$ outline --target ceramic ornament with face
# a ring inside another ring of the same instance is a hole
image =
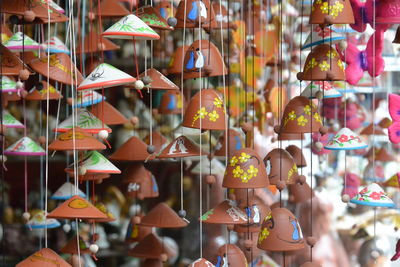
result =
[[[266,167],[266,171],[270,181],[270,184],[276,185],[276,183],[280,180],[284,181],[287,184],[293,184],[297,181],[298,177],[298,171],[297,166],[290,154],[286,150],[277,148],[268,153],[264,159],[264,163]]]

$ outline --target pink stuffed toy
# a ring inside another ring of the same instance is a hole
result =
[[[357,103],[353,102],[347,101],[346,106],[346,114],[345,112],[344,104],[342,107],[339,111],[339,119],[342,125],[345,125],[344,122],[344,116],[346,115],[346,127],[352,130],[356,130],[362,126],[362,123],[365,119],[365,114],[363,114],[362,110]]]
[[[342,195],[345,194],[349,195],[351,199],[352,198],[358,194],[358,189],[361,184],[361,180],[359,176],[353,173],[346,173],[344,178],[346,182],[342,192]]]
[[[357,0],[350,0],[353,11],[355,22],[354,24],[350,24],[351,28],[359,32],[364,32],[369,23],[373,29],[374,27],[374,13],[374,8],[376,13],[380,12],[379,15],[385,17],[385,16],[389,17],[389,10],[381,7],[381,5],[385,0],[376,1],[372,0],[368,0],[364,2]],[[385,32],[391,25],[389,24],[378,24],[375,17],[375,26],[382,28]],[[375,8],[374,7],[375,3]]]
[[[392,119],[392,124],[388,127],[388,131],[389,139],[392,143],[396,144],[400,143],[400,96],[395,94],[389,94],[388,100],[389,108],[389,112]]]

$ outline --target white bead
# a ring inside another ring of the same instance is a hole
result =
[[[376,250],[374,250],[371,252],[371,256],[375,259],[377,259],[380,255],[380,253]]]
[[[107,139],[109,134],[108,134],[107,130],[100,130],[98,134],[98,136],[102,139]]]
[[[24,87],[24,83],[20,81],[17,81],[16,84],[16,88],[19,89],[23,89]]]
[[[342,194],[342,202],[347,203],[350,201],[350,196],[348,194],[344,194],[343,196]]]
[[[79,175],[83,176],[84,175],[85,175],[87,171],[85,167],[81,166],[78,168],[78,171]]]
[[[2,159],[3,163],[7,161],[7,156],[6,155],[2,155],[2,157],[0,154],[0,159]]]
[[[339,42],[339,46],[340,50],[344,51],[347,47],[347,42],[342,40],[342,41]]]
[[[24,212],[22,215],[22,216],[25,221],[29,221],[30,217],[30,213],[28,212]]]
[[[337,122],[333,124],[333,130],[336,132],[340,130],[340,126]]]
[[[143,89],[145,85],[144,85],[143,81],[139,80],[135,81],[134,85],[135,89],[139,90]]]
[[[90,251],[94,254],[96,254],[98,252],[99,248],[97,244],[91,244],[89,248]]]
[[[67,233],[69,233],[71,229],[71,225],[69,224],[64,224],[63,226],[63,230]]]

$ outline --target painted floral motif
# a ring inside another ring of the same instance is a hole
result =
[[[329,58],[331,58],[332,59],[338,56],[337,52],[335,50],[331,49],[329,49],[331,50],[327,52],[328,59]]]
[[[329,5],[328,1],[324,1],[321,5],[321,1],[316,1],[315,4],[317,7],[319,4],[319,8],[323,14],[327,14],[331,15],[334,19],[343,11],[344,6],[341,2],[337,1],[332,5]],[[314,5],[313,6],[313,10],[315,10]]]
[[[234,178],[240,178],[243,183],[246,183],[254,177],[258,176],[258,168],[256,168],[253,164],[249,165],[248,169],[246,170],[242,169],[241,165],[237,165],[238,163],[242,164],[248,162],[251,158],[252,156],[246,153],[242,152],[240,156],[239,157],[233,156],[230,160],[230,166],[236,168],[233,168],[232,173]]]
[[[139,18],[142,18],[140,19],[146,23],[146,24],[151,25],[155,25],[164,27],[168,27],[167,26],[164,22],[159,20],[156,14],[144,14]]]
[[[309,119],[307,119],[302,115],[298,117],[297,120],[298,125],[303,126],[305,126],[307,124],[308,120]]]
[[[265,240],[269,235],[270,234],[268,229],[266,227],[262,229],[259,236],[258,242],[259,244]]]
[[[214,97],[214,102],[213,102],[216,107],[218,108],[222,108],[223,103],[222,100],[216,97],[215,99]]]
[[[57,54],[53,54],[52,56],[51,54],[49,58],[46,58],[44,57],[39,60],[43,63],[47,63],[49,60],[49,64],[51,67],[55,67],[66,73],[70,75],[74,78],[75,78],[75,74],[71,72],[71,70],[67,68],[63,65],[62,65],[57,57]]]
[[[318,64],[315,58],[311,58],[311,60],[309,61],[305,67],[305,71],[309,71],[307,70],[312,69],[318,65]]]
[[[321,71],[325,71],[329,70],[330,66],[330,64],[326,63],[328,62],[324,60],[324,62],[323,60],[320,64],[319,62],[319,67]]]
[[[220,117],[216,109],[222,109],[225,114],[225,108],[224,110],[223,107],[223,103],[221,99],[217,97],[215,97],[213,103],[214,105],[211,107],[207,109],[206,107],[202,107],[201,109],[197,111],[196,115],[193,118],[192,125],[193,127],[195,123],[198,119],[202,119],[209,118],[207,119],[211,122],[216,122]]]
[[[216,122],[216,121],[219,117],[218,113],[214,110],[213,112],[208,113],[209,119],[210,121],[215,122]]]
[[[312,113],[312,110],[316,108],[314,104],[313,103],[310,105],[306,105],[303,109],[303,113],[297,115],[295,111],[288,112],[290,113],[285,118],[283,124],[284,127],[289,121],[293,121],[296,120],[298,125],[300,126],[304,126],[308,123],[309,119],[309,115],[310,117]],[[320,117],[319,113],[315,112],[313,116],[316,121],[320,123],[322,123],[321,117]],[[308,115],[308,119],[307,117]]]
[[[137,24],[142,21],[140,21],[131,15],[127,17],[126,17],[113,25],[107,30],[107,32],[111,31],[112,32],[116,32],[114,31],[121,32],[139,32],[144,33],[146,32],[152,34],[156,34],[155,31],[146,25],[146,26],[137,27]],[[143,23],[139,23],[141,24],[143,24]]]
[[[298,171],[297,166],[295,163],[290,170],[288,172],[288,182],[290,182],[293,176],[294,173],[295,175]]]
[[[339,58],[337,62],[339,68],[342,70],[344,70],[344,64],[343,63]]]
[[[210,215],[212,215],[214,211],[214,209],[212,209],[208,211],[201,216],[201,221],[204,221],[209,219]]]
[[[319,113],[316,112],[316,114],[315,112],[313,116],[314,118],[318,123],[322,123],[322,120],[319,114]]]
[[[340,147],[344,147],[345,145],[345,143],[347,143],[351,145],[356,142],[358,143],[362,143],[361,138],[358,136],[351,135],[349,136],[345,134],[337,134],[339,135],[335,135],[333,139],[328,143],[328,145],[332,145],[336,144],[340,146]]]
[[[370,189],[368,188],[370,187],[367,187],[365,188],[359,192],[357,198],[359,201],[370,202],[374,202],[382,200],[387,200],[387,196],[386,196],[385,192],[381,191],[374,191]]]
[[[311,115],[311,109],[310,105],[306,105],[304,108],[304,110],[305,114],[310,115]]]

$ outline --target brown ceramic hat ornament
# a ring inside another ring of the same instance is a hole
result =
[[[63,97],[59,91],[54,88],[51,84],[47,83],[47,81],[40,81],[36,86],[31,89],[25,99],[31,101],[46,101],[48,96],[49,101],[50,100],[58,100],[62,98]]]
[[[304,133],[287,133],[283,132],[278,134],[278,138],[276,138],[280,141],[291,140],[304,140],[305,138]]]
[[[146,161],[144,160],[150,159],[150,155],[147,151],[147,145],[141,140],[138,137],[134,136],[129,139],[110,156],[109,158],[114,161]]]
[[[354,24],[355,22],[352,7],[349,0],[314,0],[310,17],[310,24]]]
[[[297,96],[290,100],[286,106],[281,120],[281,124],[277,130],[279,134],[284,133],[296,133],[298,134],[303,133],[318,132],[322,126],[322,119],[317,111],[317,107],[313,102],[306,98],[302,96]]]
[[[180,46],[177,48],[176,49],[169,63],[168,68],[168,74],[179,74],[182,72],[183,66],[182,64],[184,63],[183,60],[189,47],[189,46],[184,45],[186,46]]]
[[[225,200],[219,204],[202,215],[200,219],[203,223],[214,224],[227,224],[231,225],[240,224],[247,224],[248,218],[244,210],[242,210],[235,205],[233,201],[229,200]]]
[[[48,248],[44,248],[40,250],[31,255],[27,258],[14,266],[17,267],[45,267],[49,266],[66,267],[73,267],[69,264],[61,257],[55,252],[52,250]]]
[[[394,156],[390,154],[389,153],[386,149],[387,148],[381,147],[383,148],[370,148],[368,152],[364,155],[364,157],[371,161],[376,160],[376,161],[387,162],[395,161],[396,160]],[[375,156],[374,154],[375,152]]]
[[[242,148],[245,146],[245,143],[242,136],[240,132],[234,129],[228,129],[228,131],[224,131],[220,136],[218,140],[218,142],[215,148],[214,156],[221,157],[225,157],[226,155],[226,148],[227,150],[228,155],[229,155]],[[229,142],[229,144],[227,147],[227,142]]]
[[[83,49],[83,53],[98,53],[104,51],[111,51],[118,50],[120,47],[108,39],[103,37],[99,34],[94,31],[90,31],[84,38]],[[80,41],[76,49],[76,53],[81,54],[82,52],[82,45]],[[88,73],[92,71],[91,69]]]
[[[32,60],[29,64],[31,68],[40,74],[53,80],[67,85],[78,84],[82,83],[83,79],[82,75],[75,66],[68,55],[64,53],[55,53],[57,54],[52,54],[48,57],[44,57]],[[49,69],[47,68],[49,63]]]
[[[185,108],[185,104],[183,100],[182,102],[182,95],[180,91],[176,90],[169,90],[171,91],[166,91],[162,96],[160,105],[158,109],[158,113],[164,115],[177,114],[181,114],[182,112],[182,104]]]
[[[56,140],[51,143],[48,148],[51,151],[56,151],[77,150],[102,150],[106,149],[106,146],[95,138],[89,134],[84,132],[81,128],[76,127],[71,129],[66,132],[59,135]]]
[[[143,263],[142,262],[141,267],[163,267],[164,265],[162,260],[158,259],[145,259]]]
[[[84,175],[79,175],[79,180],[80,182],[85,181],[101,181],[103,180],[111,177],[111,175],[107,173],[87,173]],[[72,173],[68,173],[69,175],[73,177],[74,175],[73,171]]]
[[[106,207],[103,203],[97,202],[95,205],[96,208],[103,213],[106,217],[107,218],[100,218],[87,220],[91,223],[97,222],[99,223],[112,222],[116,220],[115,216],[108,210],[107,205]]]
[[[312,50],[308,55],[305,62],[303,72],[299,72],[297,75],[298,80],[313,81],[345,81],[344,65],[340,58],[339,54],[337,52],[334,48],[327,44],[321,44],[312,49]]]
[[[223,101],[215,90],[211,89],[204,89],[194,95],[190,101],[186,109],[183,120],[182,126],[186,127],[191,128],[206,130],[226,130],[226,114],[224,105]]]
[[[316,262],[307,262],[303,264],[299,267],[322,267],[322,265]]]
[[[168,258],[172,256],[173,255],[173,251],[168,247],[170,246],[165,245],[159,237],[154,233],[151,233],[148,235],[142,240],[132,249],[128,252],[128,255],[133,257],[151,259],[160,259],[162,255],[162,254],[167,255]]]
[[[180,228],[185,227],[189,224],[177,215],[178,214],[173,210],[165,203],[161,202],[149,211],[141,220],[140,225],[152,227],[163,228]]]
[[[300,226],[296,217],[288,210],[284,208],[274,208],[265,218],[262,224],[261,230],[259,234],[257,247],[263,250],[270,251],[292,251],[302,249],[304,248],[305,244]]]
[[[381,119],[378,124],[381,128],[386,129],[390,126],[392,125],[392,120],[390,118],[386,117],[382,119]]]
[[[216,259],[212,261],[215,265],[216,266],[222,266],[239,267],[243,267],[248,266],[247,264],[247,260],[243,252],[240,248],[235,245],[231,244],[227,244],[220,247],[217,252]]]
[[[386,135],[385,133],[379,125],[375,125],[371,123],[370,124],[361,130],[360,135],[365,135],[369,136],[374,135]]]
[[[27,69],[27,68],[23,62],[17,56],[17,55],[12,52],[7,48],[4,45],[0,44],[1,71],[2,75],[17,76],[18,76],[23,69]]]
[[[227,68],[221,55],[217,47],[211,42],[207,40],[198,40],[193,42],[186,52],[184,59],[183,66],[183,79],[190,79],[204,77],[211,77],[218,76],[227,75]]]
[[[298,168],[306,167],[307,165],[307,163],[302,151],[298,146],[294,145],[289,145],[285,150],[291,155],[296,164]]]
[[[152,227],[148,227],[135,223],[135,220],[133,216],[130,221],[125,238],[125,242],[131,243],[135,242],[139,242],[145,238],[148,234],[152,233]],[[144,216],[138,216],[141,218]]]
[[[167,140],[160,132],[156,131],[152,131],[151,136],[152,136],[150,141],[150,134],[148,135],[144,138],[144,142],[149,146],[151,142],[152,147],[153,145],[155,149],[155,151],[154,153],[158,153],[167,146]]]
[[[288,186],[289,194],[289,202],[294,203],[301,203],[306,201],[310,199],[312,194],[313,196],[314,194],[312,193],[311,195],[311,191],[312,191],[309,185],[305,182],[301,184],[300,183],[296,183]]]
[[[297,182],[299,177],[298,172],[297,166],[294,160],[290,154],[285,149],[276,148],[269,152],[264,159],[264,163],[266,168],[266,172],[268,176],[270,184],[277,185],[278,181],[283,181],[287,184],[293,184]]]
[[[179,87],[176,85],[161,73],[157,70],[153,68],[151,68],[140,74],[138,78],[142,80],[145,76],[150,78],[150,83],[146,85],[149,88],[153,90],[179,90]]]
[[[230,25],[229,26],[228,19],[228,12],[225,6],[219,2],[217,1],[213,1],[212,4],[215,14],[215,18],[217,26],[216,27],[220,29],[222,25],[222,29],[228,29]]]
[[[117,125],[124,124],[128,122],[128,119],[114,107],[109,103],[107,101],[103,101],[99,103],[94,105],[90,108],[91,113],[95,116],[102,119],[103,123],[109,125]]]
[[[172,27],[168,25],[167,20],[160,15],[160,14],[154,7],[150,6],[143,6],[145,7],[141,7],[135,11],[135,14],[144,22],[149,26],[154,29],[165,30],[170,30],[174,29]]]
[[[177,20],[177,24],[176,24],[175,28],[199,28],[199,26],[206,28],[217,28],[217,23],[216,23],[214,10],[211,4],[210,5],[210,0],[181,0],[177,8],[175,16]]]
[[[87,220],[100,219],[107,219],[106,215],[82,197],[75,195],[61,204],[47,215],[48,218],[65,219],[83,219]]]
[[[74,235],[67,243],[65,246],[60,249],[61,252],[67,254],[72,254],[77,255],[78,253],[78,246],[77,241],[78,239],[76,235]],[[80,254],[90,254],[89,246],[88,246],[81,236],[79,236],[79,250]]]
[[[160,158],[179,158],[195,156],[200,156],[200,149],[195,143],[185,136],[184,137],[183,135],[178,137],[165,147],[160,153],[157,157]],[[205,155],[208,153],[202,152],[201,155]]]
[[[142,163],[135,164],[131,164],[124,172],[123,184],[127,184],[127,194],[129,197],[142,199],[149,198],[155,198],[159,196],[159,192],[157,182],[152,173],[144,167]]]
[[[191,263],[188,267],[214,267],[216,266],[212,264],[212,263],[207,260],[203,258],[200,258],[196,260]]]
[[[100,16],[103,18],[120,18],[130,14],[129,10],[124,7],[119,1],[113,0],[102,0],[99,7],[95,8],[94,7],[94,12],[96,16],[102,15]],[[99,15],[98,10],[100,10],[100,14]]]
[[[259,155],[253,150],[249,148],[242,148],[244,149],[237,150],[230,159],[227,167],[226,168],[223,181],[222,186],[226,188],[263,188],[268,186],[269,182],[264,163],[261,159]]]

